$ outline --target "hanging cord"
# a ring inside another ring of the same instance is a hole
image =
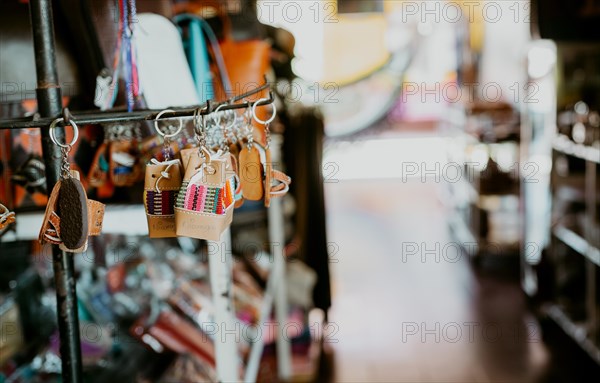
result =
[[[158,193],[162,192],[160,191],[159,185],[160,181],[164,179],[169,180],[171,176],[170,173],[170,169],[178,162],[174,161],[176,162],[169,163],[165,169],[165,170],[160,173],[161,174],[157,180],[155,186],[155,191]],[[152,160],[151,158],[151,163],[155,165],[163,165],[165,164],[153,158]]]
[[[127,72],[127,94],[128,112],[132,111],[139,92],[139,81],[136,60],[136,54],[133,36],[133,25],[137,18],[137,13],[135,0],[127,0],[128,9],[124,13],[127,17],[127,28],[125,36],[127,42],[125,55],[126,54],[127,59],[126,64]]]
[[[136,100],[140,93],[139,78],[137,67],[137,53],[135,47],[133,36],[134,29],[133,26],[137,19],[137,12],[135,0],[115,0],[115,6],[119,22],[117,44],[115,50],[113,62],[113,70],[112,81],[110,87],[112,93],[110,97],[106,97],[106,102],[104,105],[104,111],[113,107],[117,97],[119,88],[118,84],[120,70],[123,69],[123,75],[126,85],[126,95],[128,111],[132,111]]]
[[[116,100],[118,92],[118,85],[119,73],[121,54],[121,46],[122,42],[123,30],[124,26],[122,22],[120,0],[115,0],[115,11],[117,14],[118,24],[118,35],[114,52],[112,78],[111,84],[109,89],[113,92],[110,97],[106,97],[106,102],[103,109],[106,110],[112,108]]]

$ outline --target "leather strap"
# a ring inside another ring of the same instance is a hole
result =
[[[88,220],[89,236],[97,236],[101,234],[102,227],[105,209],[105,205],[97,201],[88,199],[87,203],[88,211]]]
[[[50,195],[46,208],[43,220],[42,227],[40,231],[38,239],[42,244],[46,242],[46,238],[45,235],[48,230],[52,224],[51,218],[52,214],[56,211],[57,203],[61,185],[61,179],[55,185]]]
[[[271,187],[270,191],[271,197],[283,197],[288,191],[292,180],[289,176],[282,172],[277,170],[272,170],[271,174],[273,179],[280,182],[279,184]]]

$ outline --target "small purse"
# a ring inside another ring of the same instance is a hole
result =
[[[147,165],[146,170],[144,188],[144,203],[148,224],[149,234],[150,238],[163,238],[176,237],[175,224],[175,213],[174,208],[177,194],[180,188],[182,182],[181,171],[181,164],[179,160],[175,160],[159,162],[158,160],[154,159]]]
[[[166,134],[159,129],[157,120],[165,113],[173,112],[169,110],[165,110],[158,115],[155,121],[155,128],[158,134],[164,138],[163,151],[164,161],[160,161],[155,158],[152,159],[146,168],[144,188],[144,204],[148,223],[149,235],[150,238],[165,238],[176,237],[175,213],[174,209],[177,195],[182,183],[182,168],[181,163],[178,159],[170,160],[171,142],[169,140],[179,134],[183,128],[183,123],[181,119],[179,121],[179,127],[175,133],[171,134]]]
[[[175,210],[177,235],[201,239],[216,241],[220,240],[221,235],[232,222],[234,205],[234,193],[236,189],[236,183],[235,176],[222,152],[212,155],[207,149],[201,148],[203,155],[197,153],[191,156],[186,167],[186,173],[178,195]]]

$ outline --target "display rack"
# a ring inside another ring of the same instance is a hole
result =
[[[576,144],[564,135],[557,135],[553,142],[554,159],[556,162],[556,155],[571,157],[584,162],[585,166],[584,172],[583,193],[585,201],[584,226],[582,232],[577,232],[560,221],[554,224],[551,230],[551,241],[550,256],[557,269],[562,267],[557,257],[562,243],[571,251],[566,256],[582,257],[585,284],[583,288],[582,305],[585,317],[578,320],[574,319],[572,314],[563,305],[560,298],[546,303],[542,308],[543,313],[560,326],[564,332],[590,356],[596,363],[600,364],[600,342],[598,338],[600,330],[599,317],[600,306],[597,295],[598,281],[598,270],[600,266],[600,250],[598,246],[599,238],[595,228],[598,190],[597,186],[598,168],[600,161],[600,148],[582,144]]]
[[[518,136],[509,138],[481,137],[493,132],[500,125],[515,125],[514,113],[504,112],[511,115],[511,119],[501,118],[491,118],[487,111],[475,113],[468,111],[464,105],[450,105],[445,119],[441,121],[440,130],[443,136],[447,138],[447,165],[457,172],[456,176],[447,174],[439,174],[445,185],[442,201],[451,212],[448,221],[450,232],[465,253],[473,257],[481,255],[514,255],[518,250],[518,236],[503,228],[493,226],[490,217],[494,214],[502,214],[511,213],[514,217],[518,216],[518,210],[513,202],[518,200],[517,174],[518,166],[518,151],[519,141]],[[513,153],[511,168],[503,171],[506,176],[514,176],[514,179],[504,181],[497,187],[488,183],[494,174],[489,168],[489,160],[496,156],[496,152],[510,152],[511,148]],[[472,155],[476,152],[485,153],[482,157]],[[498,113],[494,109],[490,113]]]
[[[67,123],[72,119],[81,124],[96,124],[155,120],[160,110],[144,110],[129,112],[114,111],[104,112],[70,112],[62,107],[61,90],[58,79],[55,52],[54,29],[51,0],[29,0],[36,64],[38,113],[32,118],[0,119],[0,129],[39,128],[41,132],[43,157],[45,162],[47,190],[52,190],[60,175],[60,152],[58,147],[51,142],[49,135],[49,126],[57,117],[63,117]],[[220,382],[235,382],[240,380],[238,374],[239,357],[236,339],[221,332],[235,327],[231,292],[232,274],[231,236],[228,229],[211,248],[219,250],[213,254],[209,254],[209,265],[212,293],[215,309],[215,319],[219,330],[215,336],[215,344],[217,375]],[[60,351],[62,363],[62,379],[66,382],[82,382],[82,368],[74,259],[74,254],[59,250],[58,246],[52,246],[54,276],[57,304],[57,319],[60,338]],[[275,303],[275,319],[282,329],[287,322],[288,309],[285,285],[284,234],[284,221],[281,200],[274,198],[269,209],[269,236],[272,243],[274,265],[270,275],[261,312],[261,321],[269,320],[271,308]],[[239,101],[270,88],[268,83],[249,92],[220,103],[207,102],[201,106],[185,108],[172,108],[175,112],[169,113],[168,118],[192,118],[195,113],[210,114],[218,107],[220,111],[246,108],[252,104]],[[277,336],[278,375],[280,379],[285,380],[291,377],[291,344],[282,336]],[[263,342],[259,341],[253,344],[244,380],[248,382],[256,380],[262,354]],[[274,162],[281,158],[281,139],[274,135],[271,147]],[[41,225],[42,215],[28,214],[30,224],[39,219]],[[60,141],[65,135],[64,128],[57,128],[55,134]],[[268,99],[256,104],[267,105],[274,101],[272,91]],[[27,234],[20,235],[18,231],[14,239],[29,239]],[[111,210],[118,210],[108,207],[106,220],[110,222]]]
[[[559,45],[550,40],[533,40],[530,45],[530,51],[543,49],[558,58],[544,73],[528,77],[531,85],[526,88],[545,95],[542,103],[523,103],[524,118],[522,126],[522,164],[535,163],[539,170],[533,182],[522,182],[523,192],[523,218],[525,227],[521,266],[521,283],[524,290],[530,297],[542,302],[539,308],[542,315],[553,322],[598,364],[600,364],[600,327],[598,323],[600,306],[597,295],[600,260],[597,223],[598,167],[600,163],[600,150],[597,137],[585,128],[585,141],[577,142],[570,137],[577,118],[583,118],[585,113],[581,114],[574,109],[559,113],[556,106],[564,107],[575,101],[573,97],[583,97],[575,91],[582,85],[568,78],[567,68],[586,68],[585,62],[565,64],[566,57],[575,55],[566,53],[579,48],[567,44]],[[537,64],[535,55],[528,55],[529,69]],[[574,225],[573,218],[582,220]],[[598,109],[597,103],[591,108]],[[585,55],[578,58],[584,60]]]

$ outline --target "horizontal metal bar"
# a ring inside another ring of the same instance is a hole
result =
[[[80,125],[136,122],[155,120],[157,116],[162,110],[140,110],[132,112],[118,111],[99,112],[95,111],[71,112],[70,117]],[[250,102],[234,103],[252,96],[262,91],[270,88],[270,84],[267,83],[258,88],[220,103],[214,103],[208,102],[200,106],[189,107],[185,108],[168,108],[174,110],[174,113],[169,113],[168,116],[160,119],[163,120],[178,118],[193,117],[194,113],[200,108],[203,115],[207,115],[214,112],[217,107],[220,107],[220,111],[242,109],[255,104]],[[41,118],[34,116],[34,117],[0,120],[0,129],[46,128],[54,121],[54,118]],[[268,99],[257,103],[259,106],[268,105],[274,102],[274,96],[270,91]]]

